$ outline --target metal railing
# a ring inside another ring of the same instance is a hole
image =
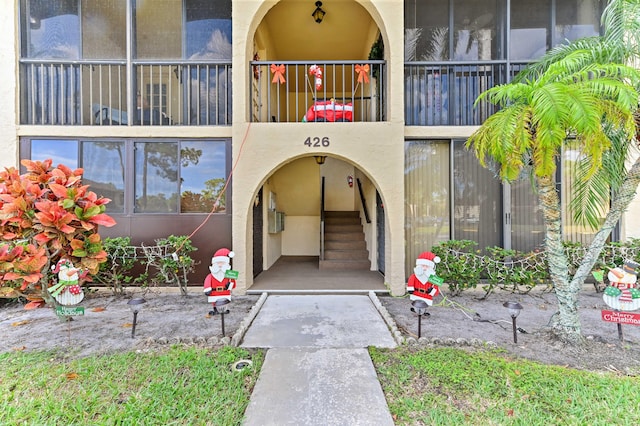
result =
[[[508,64],[504,61],[488,61],[468,63],[449,61],[451,62],[415,62],[405,63],[405,124],[411,126],[466,125],[479,125],[498,109],[485,101],[474,106],[477,97],[484,91],[497,85],[506,83],[527,64],[521,63],[512,63]]]
[[[386,121],[384,93],[385,93],[386,69],[385,61],[365,61],[355,62],[341,61],[307,62],[283,61],[277,62],[251,61],[251,74],[250,105],[252,122],[293,122],[310,121],[347,122],[356,121],[365,122]]]
[[[44,125],[142,125],[161,126],[165,125],[228,126],[232,122],[231,63],[218,61],[141,61],[133,62],[131,66],[132,83],[130,85],[126,61],[51,61],[25,59],[20,61],[20,80],[21,124]]]

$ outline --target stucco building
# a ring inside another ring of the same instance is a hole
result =
[[[446,239],[476,240],[480,248],[495,245],[528,251],[542,244],[542,220],[528,178],[510,185],[502,184],[464,148],[464,141],[493,110],[489,105],[473,105],[478,94],[493,85],[505,83],[527,63],[563,41],[598,34],[602,0],[271,0],[3,0],[0,30],[0,103],[0,149],[2,166],[16,166],[22,158],[45,159],[85,169],[85,180],[95,192],[113,199],[107,209],[119,224],[101,232],[104,236],[128,235],[138,244],[168,235],[192,235],[201,267],[194,280],[203,278],[211,253],[223,245],[235,250],[234,269],[240,270],[239,291],[248,290],[260,272],[269,268],[282,256],[318,256],[319,268],[360,267],[382,273],[393,294],[402,294],[417,254]],[[627,219],[639,211],[635,201],[616,231],[616,240],[640,235],[640,228]],[[569,145],[559,162],[564,204],[568,197],[569,167],[575,153]],[[567,239],[588,241],[591,232],[567,222],[564,228]]]

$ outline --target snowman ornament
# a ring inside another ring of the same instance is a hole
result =
[[[70,260],[62,257],[55,266],[52,267],[53,272],[58,274],[58,282],[53,286],[49,288],[49,291],[56,301],[62,305],[67,306],[75,305],[81,302],[84,298],[84,293],[82,288],[79,284],[80,278],[84,276],[79,268],[76,268]]]
[[[604,290],[603,299],[608,306],[614,309],[622,311],[632,311],[640,308],[640,291],[637,287],[637,269],[640,265],[632,261],[628,261],[621,267],[610,269],[608,276],[610,283]]]

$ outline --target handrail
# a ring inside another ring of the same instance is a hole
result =
[[[321,191],[320,214],[320,220],[321,218],[320,227],[320,260],[324,260],[324,233],[325,211],[324,207],[325,191],[325,178],[323,175],[321,182]]]
[[[366,203],[366,201],[362,188],[361,182],[359,178],[356,179],[357,182],[360,198],[363,209],[363,210],[365,217],[366,223],[371,223]]]

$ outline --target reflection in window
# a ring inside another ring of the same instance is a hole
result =
[[[82,166],[84,170],[83,183],[90,185],[91,190],[100,196],[111,199],[111,202],[106,205],[107,212],[114,213],[124,213],[124,207],[125,155],[123,142],[83,142],[82,147]]]
[[[144,213],[174,213],[178,211],[178,144],[173,142],[135,142],[135,212]]]
[[[76,140],[43,140],[33,139],[31,142],[31,159],[35,161],[43,161],[47,159],[52,159],[53,161],[52,166],[55,167],[60,164],[62,164],[72,169],[78,168],[78,161],[77,156],[78,148],[78,144]]]
[[[24,18],[29,21],[22,24],[23,32],[22,38],[23,56],[31,58],[66,59],[79,59],[80,53],[80,24],[77,1],[73,0],[54,1],[48,0],[32,0],[27,3],[23,2]]]
[[[226,169],[225,142],[217,142],[195,141],[182,143],[180,152],[181,158],[181,183],[180,187],[181,193],[181,212],[203,212],[207,213],[213,210],[215,201],[220,197],[219,204],[215,212],[223,212],[226,208],[226,200],[225,195],[221,194],[226,181]]]
[[[497,9],[496,0],[477,0],[473,2],[466,0],[454,0],[453,11],[454,9],[454,33],[453,60],[485,60],[498,59],[500,50],[496,44],[496,39],[497,35],[496,26],[499,16]]]
[[[581,38],[599,35],[600,31],[600,19],[603,0],[565,0],[557,2],[556,14],[555,33],[554,37],[556,44],[561,44]]]
[[[512,60],[523,60],[539,58],[548,50],[550,33],[549,29],[550,23],[550,0],[522,0],[511,3],[510,55]]]

